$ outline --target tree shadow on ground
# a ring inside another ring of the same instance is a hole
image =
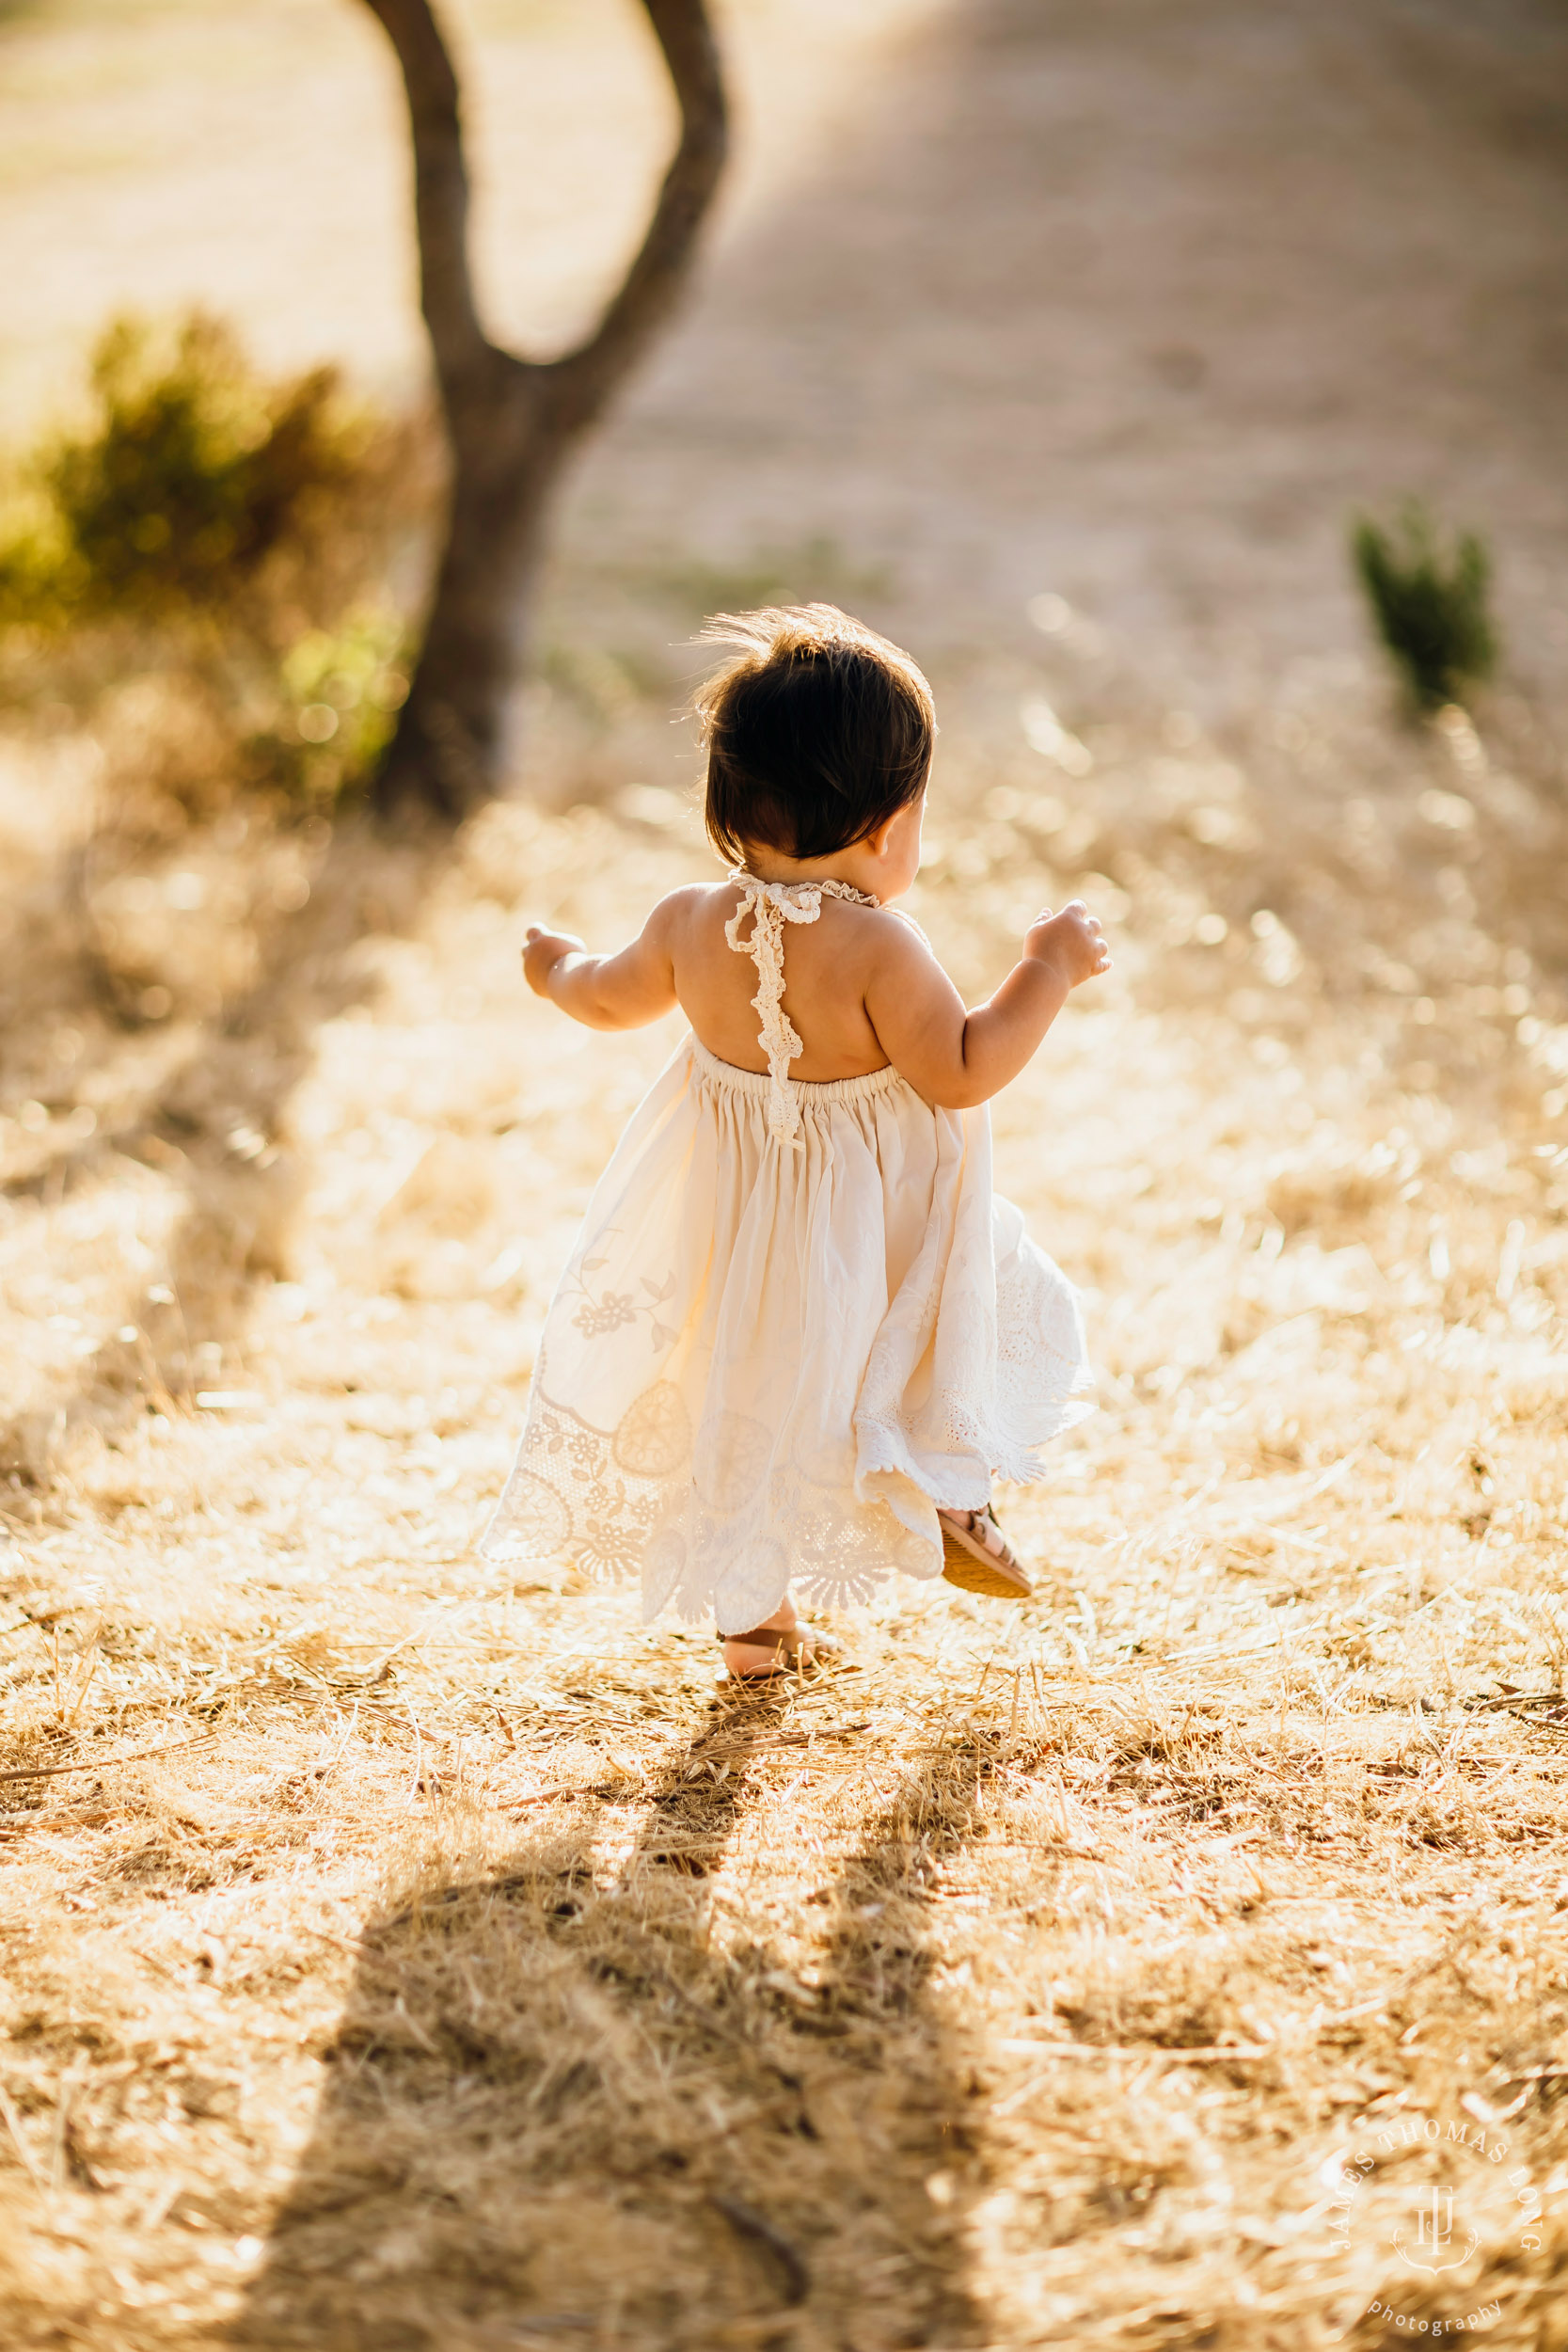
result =
[[[768,1758],[790,1749],[793,1692],[714,1708],[665,1770],[621,1859],[610,1817],[582,1812],[481,1874],[460,1869],[366,1924],[314,2127],[232,2342],[321,2352],[374,2343],[382,2352],[560,2342],[647,2350],[725,2344],[860,2352],[983,2343],[988,2331],[968,2282],[964,2221],[982,2160],[974,2079],[934,1989],[930,1899],[937,1874],[972,1836],[990,1758],[984,1734],[962,1730],[927,1756],[816,1870],[802,1848],[740,1883],[748,1825],[761,1823]],[[778,1936],[819,1921],[808,1966],[780,1951]]]
[[[277,918],[261,942],[257,977],[204,1025],[192,1050],[121,1122],[63,1145],[43,1171],[10,1189],[56,1199],[103,1180],[116,1160],[134,1159],[176,1184],[182,1200],[155,1278],[129,1310],[125,1330],[95,1349],[54,1392],[0,1424],[0,1472],[24,1487],[46,1488],[63,1444],[83,1422],[111,1436],[149,1409],[190,1405],[198,1387],[220,1385],[223,1353],[245,1332],[256,1285],[287,1272],[290,1233],[303,1189],[303,1173],[284,1136],[290,1102],[311,1063],[319,1027],[373,993],[373,977],[355,950],[372,933],[403,930],[413,920],[432,876],[451,861],[450,835],[393,838],[352,819],[335,831],[302,907]]]

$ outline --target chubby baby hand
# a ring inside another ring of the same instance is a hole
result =
[[[1027,933],[1024,944],[1024,958],[1057,965],[1070,988],[1110,970],[1112,962],[1099,920],[1090,914],[1084,901],[1075,899],[1055,914],[1044,909]]]
[[[560,933],[537,925],[531,925],[527,928],[522,954],[525,978],[535,993],[547,995],[549,975],[559,961],[568,954],[585,952],[585,943],[575,935]]]

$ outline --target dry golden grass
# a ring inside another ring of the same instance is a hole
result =
[[[1103,1407],[1006,1516],[1044,1573],[1029,1610],[901,1589],[846,1623],[853,1669],[769,1697],[726,1698],[704,1630],[639,1629],[630,1597],[488,1570],[471,1546],[506,1470],[545,1300],[591,1181],[671,1036],[591,1037],[524,995],[515,952],[527,911],[610,936],[704,857],[689,812],[647,790],[613,808],[489,811],[455,850],[221,823],[169,847],[103,831],[88,753],[9,764],[4,992],[5,1739],[0,2309],[14,2345],[531,2346],[1367,2345],[1495,2307],[1493,2344],[1562,2345],[1568,1879],[1561,1853],[1568,1529],[1568,1086],[1561,778],[1522,710],[1411,739],[1363,715],[1285,708],[1221,748],[1180,715],[1128,709],[1081,781],[990,735],[960,691],[944,697],[943,781],[920,914],[973,992],[1042,898],[1083,885],[1119,932],[1117,970],[995,1107],[1000,1181],[1089,1293]],[[1390,2234],[1446,2165],[1475,2251],[1450,2274],[1404,2267]],[[1336,2153],[1374,2151],[1345,2228]]]

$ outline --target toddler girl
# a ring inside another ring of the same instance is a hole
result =
[[[723,882],[674,890],[620,954],[595,957],[576,937],[531,927],[523,958],[529,985],[590,1027],[632,1028],[681,1008],[691,1029],[628,1125],[595,1191],[546,1321],[518,1456],[483,1549],[491,1560],[553,1559],[641,1575],[647,1618],[673,1600],[689,1619],[713,1612],[730,1674],[749,1677],[813,1662],[832,1645],[795,1616],[792,1574],[828,1601],[861,1598],[892,1569],[1021,1599],[1032,1589],[990,1509],[992,1475],[1028,1482],[1044,1474],[1037,1449],[1085,1412],[1086,1364],[1074,1293],[991,1187],[988,1100],[1023,1068],[1075,985],[1110,968],[1099,924],[1078,901],[1029,929],[1021,960],[988,1002],[970,1013],[915,925],[893,906],[915,879],[935,728],[931,691],[909,656],[830,605],[720,617],[704,635],[741,648],[698,694],[707,747],[706,830],[732,869]]]

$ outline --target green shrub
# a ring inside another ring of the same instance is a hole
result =
[[[396,712],[407,695],[411,650],[401,616],[384,610],[367,609],[351,613],[336,630],[310,629],[291,647],[279,669],[276,708],[248,742],[249,766],[258,779],[282,788],[293,798],[329,803],[365,784],[391,735]]]
[[[256,373],[227,326],[198,312],[173,327],[156,328],[128,316],[110,324],[95,348],[90,368],[90,415],[83,429],[49,439],[24,467],[8,530],[0,538],[0,620],[48,628],[119,616],[158,623],[198,614],[220,620],[245,596],[270,555],[320,531],[332,501],[352,481],[365,438],[344,409],[335,370],[323,368],[274,384]]]
[[[55,429],[11,469],[11,497],[0,506],[0,707],[58,728],[62,715],[100,729],[119,821],[161,825],[212,816],[238,791],[320,808],[365,782],[406,693],[410,653],[393,586],[426,533],[439,497],[439,444],[421,417],[394,421],[343,397],[331,368],[276,381],[253,369],[230,328],[199,313],[162,326],[120,319],[101,337],[92,358],[86,416],[68,430]]]
[[[1446,548],[1431,514],[1414,501],[1404,508],[1395,528],[1386,530],[1366,517],[1354,524],[1352,536],[1353,558],[1378,633],[1418,708],[1427,711],[1460,699],[1466,685],[1490,675],[1498,651],[1489,611],[1490,562],[1482,542],[1471,532],[1460,533]]]

